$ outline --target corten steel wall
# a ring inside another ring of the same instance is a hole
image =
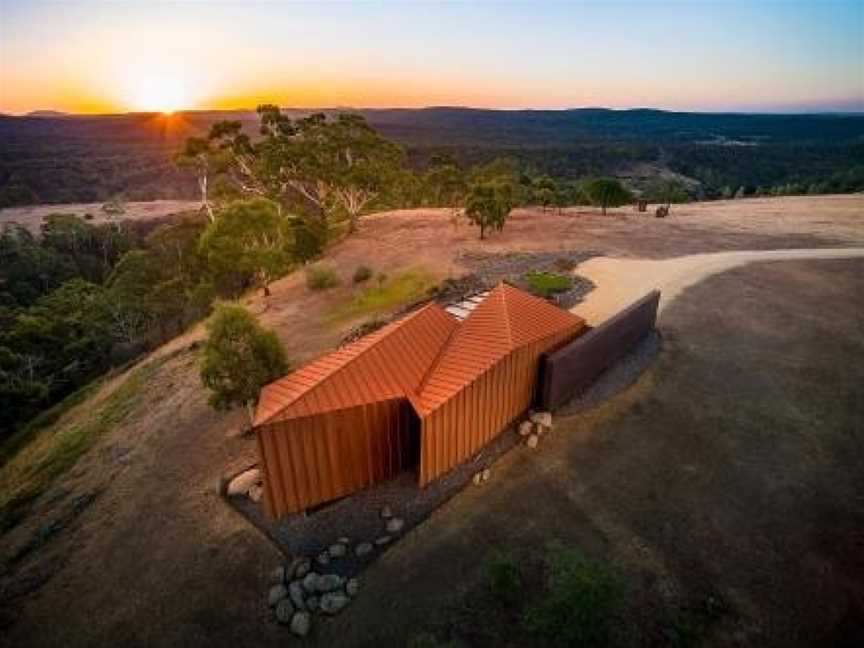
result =
[[[321,503],[338,498],[378,482],[390,479],[409,466],[417,455],[418,423],[416,415],[406,399],[400,398],[263,425],[256,430],[264,478],[264,501],[268,515],[275,517],[303,510]]]
[[[419,483],[424,486],[474,454],[531,406],[534,400],[540,355],[556,348],[570,339],[583,327],[580,322],[571,328],[515,350],[494,365],[442,405],[421,419],[421,441]]]
[[[660,292],[655,290],[620,312],[598,327],[591,330],[568,345],[544,357],[541,364],[540,391],[539,404],[545,409],[553,409],[563,404],[575,395],[589,386],[605,369],[609,367],[655,327]]]

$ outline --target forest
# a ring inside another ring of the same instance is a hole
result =
[[[435,156],[448,155],[464,166],[482,165],[502,156],[513,159],[525,173],[550,176],[569,183],[593,175],[612,175],[627,179],[634,164],[647,163],[687,176],[698,184],[700,198],[720,197],[744,187],[744,193],[833,193],[864,189],[864,115],[783,115],[680,113],[651,110],[622,110],[588,109],[553,111],[501,111],[454,108],[362,110],[352,111],[405,150],[407,167],[421,174]],[[98,202],[112,199],[141,200],[194,197],[197,193],[194,180],[175,165],[174,154],[188,136],[204,136],[217,121],[237,121],[248,136],[258,138],[258,115],[253,111],[229,112],[185,112],[172,115],[136,114],[97,116],[0,116],[0,207],[41,203]],[[292,120],[308,116],[311,111],[283,110]]]

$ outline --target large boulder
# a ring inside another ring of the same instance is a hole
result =
[[[388,520],[386,524],[386,530],[390,533],[398,533],[402,529],[404,525],[404,520],[401,518],[395,517]]]
[[[288,585],[289,597],[296,609],[301,610],[305,609],[304,596],[304,589],[302,583],[299,581],[293,581]]]
[[[226,490],[226,494],[230,496],[245,495],[249,491],[251,487],[261,483],[261,474],[259,468],[252,468],[241,473],[231,480]]]
[[[275,612],[277,621],[281,624],[290,624],[295,611],[291,601],[286,598],[281,600],[277,605]]]
[[[293,615],[291,620],[290,629],[293,634],[303,637],[307,635],[311,626],[311,618],[309,612],[299,611]]]
[[[552,416],[550,412],[546,411],[540,412],[535,412],[531,414],[530,419],[533,422],[542,425],[543,427],[550,428],[552,427]]]
[[[368,542],[363,542],[358,544],[355,548],[354,552],[357,557],[362,557],[372,552],[373,548],[372,543]]]
[[[274,607],[282,600],[287,598],[289,594],[287,589],[284,584],[278,584],[271,587],[268,592],[268,603],[270,607]]]
[[[317,591],[324,593],[336,590],[342,587],[343,581],[342,577],[336,574],[324,574],[319,577],[316,587]]]
[[[345,590],[348,595],[353,598],[358,594],[360,586],[359,578],[352,578],[347,581],[345,586]]]
[[[346,594],[340,591],[334,591],[322,595],[320,599],[320,608],[323,613],[328,614],[336,614],[349,604],[350,600]]]
[[[319,575],[315,572],[309,572],[302,580],[303,587],[307,592],[312,593],[318,591],[318,585]]]

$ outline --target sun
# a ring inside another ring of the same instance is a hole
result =
[[[168,74],[153,73],[137,76],[128,80],[129,90],[127,94],[127,103],[131,109],[143,112],[160,112],[164,114],[170,114],[179,110],[192,108],[194,102],[190,86],[179,77]]]

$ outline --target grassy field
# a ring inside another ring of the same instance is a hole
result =
[[[123,421],[137,406],[148,379],[158,367],[159,362],[153,362],[130,373],[119,387],[94,409],[81,411],[74,421],[67,424],[58,424],[58,419],[82,403],[99,389],[103,381],[97,381],[73,394],[53,408],[47,411],[6,442],[0,450],[0,530],[5,531],[26,515],[29,506],[58,477],[75,465],[77,461],[97,440]]]

